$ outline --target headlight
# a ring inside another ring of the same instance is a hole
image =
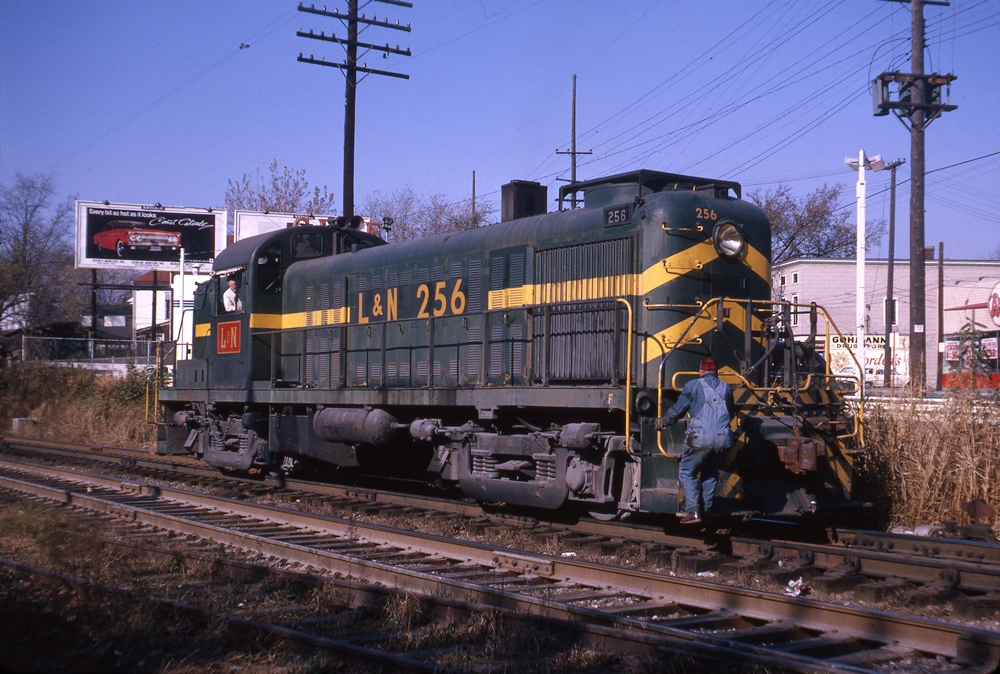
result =
[[[724,221],[717,224],[713,233],[713,242],[718,253],[726,257],[733,258],[741,254],[744,248],[745,242],[744,235],[739,226],[732,222]]]

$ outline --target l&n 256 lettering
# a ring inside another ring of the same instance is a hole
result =
[[[416,289],[416,299],[420,305],[415,318],[441,317],[447,314],[462,315],[467,307],[467,298],[463,286],[463,279],[459,278],[452,282],[440,281],[430,284],[419,284]],[[367,302],[364,293],[358,293],[358,324],[366,324],[371,320],[395,320],[398,316],[398,288],[391,288],[382,293],[374,293]]]

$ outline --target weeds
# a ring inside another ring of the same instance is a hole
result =
[[[866,416],[867,449],[858,462],[858,496],[874,503],[879,524],[883,527],[902,525],[910,527],[950,520],[963,524],[971,522],[960,504],[980,499],[996,508],[1000,501],[1000,401],[960,391],[947,399],[942,408],[926,412],[913,403],[898,407],[877,407]],[[994,531],[1000,533],[1000,525],[994,522]]]
[[[145,393],[145,375],[133,369],[130,376],[120,379],[96,376],[88,370],[29,363],[0,368],[0,423],[5,430],[11,428],[13,418],[33,418],[37,420],[36,431],[42,437],[96,444],[135,447],[152,447],[155,440],[154,426],[147,423],[144,405]]]

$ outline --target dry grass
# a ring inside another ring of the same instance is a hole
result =
[[[913,404],[892,408],[876,408],[866,414],[867,450],[859,462],[859,496],[875,503],[880,526],[887,527],[899,525],[911,527],[951,520],[967,525],[971,520],[961,507],[961,503],[981,499],[995,508],[1000,507],[1000,400],[959,394],[947,399],[945,406],[931,412],[922,412]],[[1000,534],[1000,524],[995,517],[992,523],[995,532]]]
[[[155,447],[155,427],[146,423],[143,377],[135,375],[120,379],[96,376],[89,370],[29,364],[0,368],[0,427],[10,429],[14,418],[32,418],[37,420],[36,432],[41,437],[76,442],[128,447]]]

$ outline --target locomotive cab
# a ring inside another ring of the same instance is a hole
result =
[[[234,243],[219,254],[213,266],[214,277],[197,290],[205,299],[197,304],[195,316],[196,334],[202,338],[196,342],[195,357],[211,361],[209,375],[211,388],[248,389],[268,385],[272,377],[270,340],[254,336],[282,329],[282,280],[289,266],[296,262],[351,252],[386,243],[379,238],[363,232],[325,227],[307,226],[290,228],[248,238]],[[227,303],[226,293],[235,298]]]

